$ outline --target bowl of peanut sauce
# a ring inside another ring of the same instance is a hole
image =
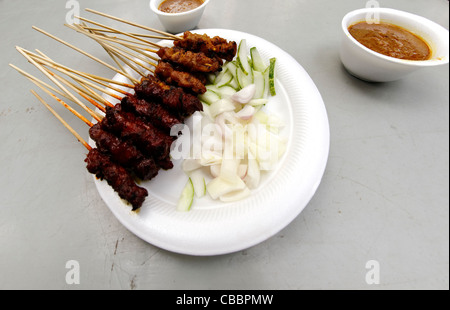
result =
[[[434,22],[420,16],[407,12],[386,8],[368,8],[353,11],[347,14],[342,21],[342,36],[340,50],[340,58],[347,71],[352,75],[360,79],[371,82],[388,82],[398,80],[421,68],[448,64],[449,58],[449,34],[448,30]]]
[[[172,33],[179,33],[194,29],[198,24],[203,14],[206,7],[210,0],[150,0],[150,8],[158,17],[165,30]]]

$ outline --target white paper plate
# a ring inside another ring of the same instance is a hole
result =
[[[245,38],[249,47],[257,47],[264,60],[277,57],[277,96],[270,99],[266,109],[278,115],[287,125],[282,134],[289,138],[287,152],[275,170],[265,174],[260,186],[248,199],[235,203],[224,203],[207,198],[195,201],[192,212],[186,213],[176,212],[176,204],[187,179],[181,168],[181,162],[174,162],[175,168],[170,171],[160,173],[154,180],[142,184],[150,193],[139,213],[133,213],[130,206],[125,204],[105,181],[94,180],[102,198],[119,221],[133,233],[151,244],[169,251],[190,255],[205,256],[225,254],[245,249],[264,241],[279,232],[298,216],[313,196],[320,183],[327,163],[329,148],[329,125],[325,107],[320,94],[310,77],[297,61],[281,49],[261,38],[242,32],[220,29],[195,30],[195,32],[221,37],[238,42]],[[114,78],[120,81],[121,75]]]

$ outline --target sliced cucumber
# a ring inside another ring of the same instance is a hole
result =
[[[250,50],[250,53],[252,61],[253,70],[260,72],[264,72],[265,71],[267,67],[264,63],[261,57],[259,52],[256,47],[252,47]]]
[[[247,75],[242,71],[241,67],[238,67],[236,71],[236,79],[240,89],[244,88],[252,84],[253,82],[253,75],[251,70],[250,73],[252,74],[247,74]]]
[[[230,72],[229,70],[224,70],[223,73],[219,74],[219,76],[217,77],[215,85],[219,88],[226,85],[230,84],[234,77]]]
[[[247,43],[245,39],[242,39],[240,43],[238,49],[237,61],[238,65],[241,69],[244,74],[247,75],[249,74],[251,69],[248,60],[248,54]]]
[[[269,89],[271,96],[276,96],[275,81],[275,74],[276,58],[272,58],[270,59],[269,74]]]
[[[203,94],[198,97],[200,100],[208,105],[210,105],[217,101],[221,99],[220,95],[216,90],[208,89],[207,87],[207,91]]]
[[[194,191],[196,197],[201,198],[205,196],[206,194],[206,183],[204,175],[202,170],[198,169],[200,170],[196,170],[189,173],[190,179],[193,185]]]
[[[194,197],[194,187],[191,179],[189,179],[181,194],[180,198],[177,205],[177,211],[182,212],[187,212],[191,210],[192,205]]]
[[[261,99],[264,97],[265,89],[265,79],[263,73],[262,73],[258,71],[254,71],[253,73],[254,77],[254,83],[256,87],[256,91],[254,97],[254,99]]]
[[[230,85],[231,83],[230,84],[223,86],[219,88],[220,96],[225,99],[226,98],[228,98],[235,94],[238,91],[235,88]]]

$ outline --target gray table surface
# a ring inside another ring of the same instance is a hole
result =
[[[31,29],[32,24],[38,26],[106,60],[103,50],[91,41],[63,26],[67,14],[66,1],[2,0],[0,4],[1,53],[0,156],[0,289],[368,289],[449,289],[449,66],[425,69],[396,82],[377,84],[365,83],[347,74],[340,62],[338,52],[341,19],[348,11],[365,7],[366,0],[324,1],[212,0],[198,27],[235,29],[259,36],[277,45],[290,54],[306,69],[323,96],[330,122],[331,144],[328,164],[320,187],[306,208],[289,226],[265,242],[240,252],[216,257],[194,257],[171,253],[144,242],[121,225],[100,198],[91,175],[85,170],[85,150],[29,92],[33,85],[7,65],[12,63],[32,73],[38,73],[15,49],[16,45],[32,50],[37,48],[71,67],[108,77],[112,72]],[[81,8],[92,8],[160,29],[161,25],[149,9],[147,0],[79,0]],[[405,10],[426,17],[449,29],[449,2],[442,0],[379,0],[381,6]],[[379,262],[380,284],[369,285],[365,278],[372,269],[365,266],[371,260]],[[66,277],[72,269],[65,266],[72,259],[79,263],[80,284],[67,284]],[[87,138],[87,130],[82,122],[71,122],[75,129]]]

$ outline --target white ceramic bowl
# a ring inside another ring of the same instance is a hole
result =
[[[159,10],[158,8],[164,0],[150,0],[150,7],[153,12],[157,15],[159,19],[166,31],[173,33],[179,33],[190,30],[194,29],[197,25],[203,15],[204,11],[210,0],[204,0],[204,3],[199,7],[187,12],[179,13],[166,13]]]
[[[340,51],[341,61],[349,73],[361,79],[372,82],[386,82],[398,80],[420,68],[447,64],[449,60],[449,32],[441,26],[423,17],[409,13],[397,10],[385,8],[368,8],[350,12],[343,18],[342,25],[342,37]],[[381,22],[391,23],[404,28],[424,39],[429,45],[432,51],[431,59],[424,61],[418,61],[404,60],[386,56],[371,50],[360,43],[352,37],[348,30],[349,26],[359,22],[366,21],[367,16],[371,17],[375,16],[379,16]]]

